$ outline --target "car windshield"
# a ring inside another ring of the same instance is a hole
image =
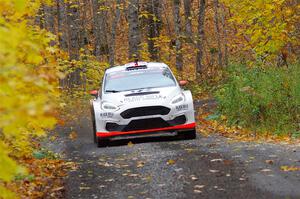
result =
[[[105,92],[118,92],[132,90],[148,88],[167,87],[174,86],[176,85],[175,80],[171,72],[168,68],[152,68],[150,69],[141,69],[130,71],[121,71],[116,72],[108,73],[105,78]]]

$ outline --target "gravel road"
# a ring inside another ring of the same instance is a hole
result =
[[[126,198],[160,198],[164,199],[187,198],[250,198],[257,199],[261,198],[284,199],[300,198],[300,171],[284,171],[280,168],[300,167],[300,146],[284,144],[270,144],[250,142],[239,142],[216,135],[204,137],[199,134],[196,140],[182,140],[168,137],[160,138],[148,138],[131,140],[115,141],[107,148],[97,148],[92,139],[92,128],[90,118],[84,114],[74,124],[56,128],[60,136],[55,143],[49,146],[53,150],[62,154],[68,160],[78,162],[78,169],[70,172],[69,176],[66,180],[66,187],[65,198],[116,198],[121,199]],[[77,133],[77,138],[73,140],[69,138],[69,134],[74,131]]]

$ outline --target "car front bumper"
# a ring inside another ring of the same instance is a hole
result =
[[[96,129],[96,136],[102,138],[115,137],[125,135],[129,136],[132,135],[155,134],[159,132],[165,133],[170,132],[186,131],[194,129],[196,125],[195,122],[195,113],[192,98],[190,95],[184,102],[174,105],[170,104],[167,100],[163,101],[156,101],[152,103],[145,102],[133,103],[128,103],[122,106],[116,112],[108,112],[101,110],[99,101],[94,101]]]

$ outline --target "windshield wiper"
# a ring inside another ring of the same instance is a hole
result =
[[[129,91],[142,90],[155,88],[159,88],[157,87],[141,87],[143,88],[138,88],[125,90],[123,91]]]
[[[105,92],[113,93],[117,93],[121,91],[115,90],[105,90]]]

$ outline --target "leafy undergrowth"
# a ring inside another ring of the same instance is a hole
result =
[[[71,162],[66,162],[57,158],[56,155],[50,152],[42,151],[37,151],[29,158],[22,158],[18,163],[27,169],[27,173],[23,174],[16,175],[14,180],[9,183],[1,184],[5,187],[13,192],[15,196],[9,198],[33,198],[31,199],[40,198],[62,198],[64,191],[64,182],[63,180],[66,176],[68,171],[77,169],[76,168],[75,164]]]
[[[275,143],[278,142],[286,142],[291,143],[300,144],[300,139],[291,136],[286,134],[275,134],[271,132],[254,131],[240,126],[227,126],[227,119],[225,116],[217,114],[214,112],[216,109],[216,103],[212,104],[205,104],[200,108],[198,109],[196,117],[197,119],[197,131],[201,133],[202,135],[207,136],[213,134],[217,134],[226,137],[231,138],[238,141],[258,141]]]
[[[231,125],[239,126],[256,131],[264,131],[271,132],[275,135],[282,135],[284,134],[293,137],[300,137],[300,83],[299,79],[300,71],[300,64],[285,68],[272,68],[254,67],[250,68],[242,65],[235,65],[228,68],[228,77],[226,81],[215,94],[218,102],[218,112],[223,115],[226,115],[228,124]]]

